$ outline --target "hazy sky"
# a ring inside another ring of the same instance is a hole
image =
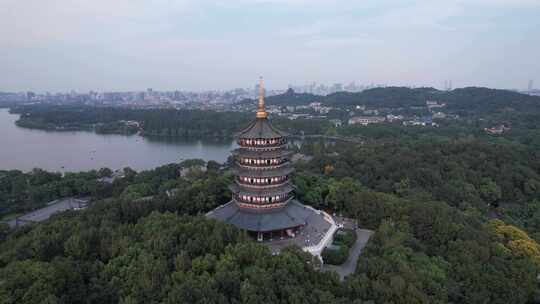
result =
[[[452,79],[455,87],[472,85],[507,88],[525,88],[529,79],[536,79],[536,87],[540,87],[540,0],[363,0],[139,0],[0,0],[0,91],[34,90],[38,91],[95,90],[188,89],[251,87],[262,74],[270,88],[285,88],[289,83],[302,84],[314,81],[326,83],[355,81],[359,83],[380,83],[392,85],[427,85],[441,87],[446,79]]]

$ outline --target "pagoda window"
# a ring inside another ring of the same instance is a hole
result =
[[[270,197],[269,200],[270,204],[272,201],[272,197]]]
[[[271,163],[271,160],[268,160],[266,161],[268,165],[269,164]]]
[[[250,183],[253,184],[254,182],[254,180],[252,179],[250,179]]]
[[[267,183],[270,184],[272,183],[272,179],[267,179]]]

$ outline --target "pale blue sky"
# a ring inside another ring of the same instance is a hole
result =
[[[534,79],[540,88],[540,0],[450,0],[446,1],[394,0],[176,0],[0,0],[0,91],[34,90],[38,91],[93,90],[138,90],[150,87],[157,89],[219,89],[251,86],[262,74],[271,88],[285,88],[289,83],[302,84],[314,81],[326,83],[355,81],[359,83],[381,83],[391,85],[423,85],[441,87],[446,79],[452,79],[455,87],[473,85],[506,88],[525,88],[529,79]]]

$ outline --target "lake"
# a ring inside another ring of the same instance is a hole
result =
[[[236,146],[235,142],[231,140],[221,142],[183,139],[148,138],[137,135],[128,136],[124,135],[103,135],[85,131],[47,131],[21,128],[15,125],[18,115],[10,114],[8,109],[0,109],[0,169],[16,169],[24,171],[40,168],[50,171],[85,171],[107,167],[113,169],[128,167],[138,170],[152,169],[158,166],[170,163],[176,163],[185,159],[200,158],[206,160],[214,160],[220,162],[224,162]]]

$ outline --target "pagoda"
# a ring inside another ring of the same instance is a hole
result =
[[[232,200],[228,203],[217,208],[207,214],[208,217],[229,223],[254,235],[258,241],[264,241],[279,240],[295,238],[302,229],[307,226],[313,226],[314,231],[327,232],[334,223],[327,214],[302,204],[295,199],[293,193],[294,187],[291,180],[291,175],[294,170],[290,162],[291,152],[286,149],[287,143],[287,134],[273,127],[269,121],[265,106],[263,81],[260,79],[258,106],[255,119],[243,130],[236,135],[239,148],[233,150],[234,162],[233,169],[234,183],[229,187],[232,193]],[[309,237],[305,242],[306,246],[310,245]]]

